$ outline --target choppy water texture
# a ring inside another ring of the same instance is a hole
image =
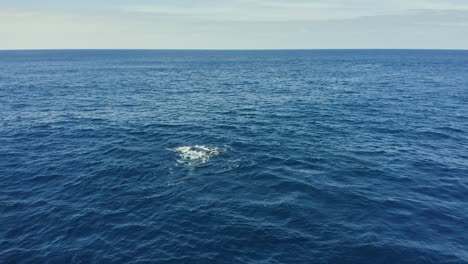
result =
[[[468,263],[468,51],[340,51],[0,51],[0,262],[5,263],[260,263]]]

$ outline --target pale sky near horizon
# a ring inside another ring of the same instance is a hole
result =
[[[57,49],[90,48],[199,49],[287,49],[384,48],[464,49],[468,49],[468,0],[392,0],[386,1],[362,0],[229,0],[170,1],[166,0],[81,0],[77,1],[63,0],[0,0],[0,49]]]

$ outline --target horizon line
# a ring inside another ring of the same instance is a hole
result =
[[[313,51],[340,50],[344,51],[348,50],[353,51],[351,50],[362,51],[367,50],[371,51],[374,50],[379,51],[379,50],[412,51],[420,50],[433,51],[468,51],[468,48],[270,48],[272,49],[264,48],[241,48],[237,49],[211,48],[146,48],[40,48],[24,49],[20,48],[6,49],[1,49],[0,47],[0,51],[87,51],[85,50],[92,51],[126,51],[124,50],[133,51]]]

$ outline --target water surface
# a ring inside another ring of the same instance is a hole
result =
[[[0,263],[313,263],[468,263],[468,51],[339,51],[142,51],[73,50],[69,51],[0,51]]]

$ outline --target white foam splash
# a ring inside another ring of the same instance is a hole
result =
[[[179,156],[178,162],[184,164],[195,166],[200,166],[206,164],[212,157],[216,156],[225,151],[225,148],[215,147],[209,147],[201,145],[197,145],[193,146],[181,146],[170,150],[177,152]]]

